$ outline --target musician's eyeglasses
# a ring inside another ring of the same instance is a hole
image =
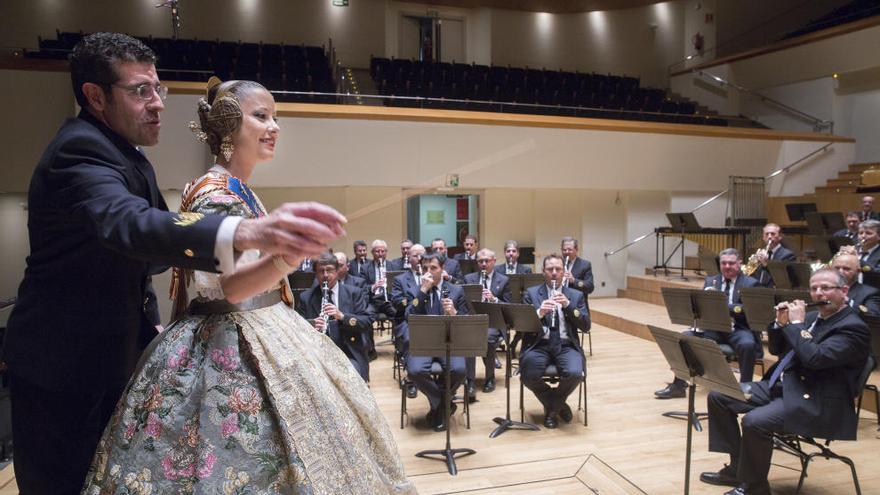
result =
[[[168,93],[168,87],[158,84],[144,83],[132,86],[127,86],[115,84],[111,84],[111,85],[127,91],[137,96],[141,101],[148,102],[152,100],[157,94],[162,102],[166,100]]]
[[[832,286],[823,285],[819,286],[811,286],[810,289],[811,292],[820,292],[825,293],[833,291],[831,290],[839,289],[842,287],[840,286]]]

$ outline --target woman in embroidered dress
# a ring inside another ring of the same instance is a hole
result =
[[[175,271],[176,301],[186,301],[186,284],[195,296],[182,318],[155,339],[145,353],[99,444],[83,493],[88,495],[111,493],[142,494],[186,493],[235,494],[408,494],[416,491],[406,479],[390,430],[365,383],[335,344],[292,310],[285,276],[299,260],[275,258],[245,251],[237,261],[234,275]],[[272,158],[279,130],[272,95],[258,83],[211,80],[207,98],[199,102],[200,127],[191,124],[217,157],[217,164],[204,176],[187,185],[183,193],[181,221],[193,221],[199,214],[216,213],[250,218],[266,215],[263,205],[246,184],[256,164]]]

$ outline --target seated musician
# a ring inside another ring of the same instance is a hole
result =
[[[773,448],[772,432],[781,432],[825,439],[856,440],[857,420],[853,399],[860,393],[858,381],[870,349],[870,334],[868,328],[846,303],[848,288],[843,277],[832,269],[822,269],[811,275],[810,288],[812,301],[829,301],[816,312],[806,313],[804,300],[778,304],[775,321],[768,330],[770,352],[781,357],[780,361],[770,369],[761,381],[750,384],[750,397],[746,403],[715,392],[708,395],[709,433],[709,451],[730,454],[730,463],[719,471],[703,473],[699,479],[710,484],[734,486],[726,495],[761,495],[770,493],[768,476]],[[737,414],[742,414],[742,434],[737,423]]]
[[[439,237],[434,239],[433,238],[431,247],[432,253],[438,253],[441,257],[443,264],[443,271],[442,273],[444,281],[448,281],[456,284],[462,277],[459,264],[457,260],[448,257],[448,252],[445,240]]]
[[[504,246],[505,260],[505,264],[496,266],[495,270],[506,275],[529,273],[533,273],[530,267],[518,263],[518,259],[520,254],[517,241],[513,240],[506,241]]]
[[[479,271],[464,276],[464,284],[479,284],[483,285],[482,300],[495,303],[500,302],[506,303],[510,302],[511,292],[508,284],[509,280],[506,275],[495,272],[496,256],[494,251],[484,248],[476,252],[476,259]],[[490,327],[488,331],[487,352],[483,359],[485,370],[485,380],[482,392],[489,393],[495,390],[495,372],[496,350],[503,337],[500,329]],[[467,375],[466,388],[469,399],[476,396],[475,387],[476,359],[472,357],[466,359],[467,369]]]
[[[409,262],[409,250],[413,245],[413,241],[409,239],[405,239],[400,242],[400,248],[401,256],[388,262],[388,271],[406,271],[410,269]]]
[[[775,284],[770,273],[767,269],[767,264],[769,260],[777,261],[792,262],[796,260],[795,253],[782,245],[783,234],[781,232],[780,226],[774,223],[768,223],[763,228],[762,237],[765,247],[758,250],[755,255],[759,264],[757,270],[750,275],[757,280],[760,286],[774,288]]]
[[[447,315],[468,314],[468,308],[462,287],[443,280],[443,270],[439,253],[431,253],[422,257],[421,264],[424,275],[420,279],[419,289],[416,297],[410,304],[407,311],[407,317],[412,314]],[[435,431],[444,431],[447,426],[447,418],[444,412],[445,398],[444,394],[445,384],[443,375],[436,380],[432,377],[430,371],[433,363],[438,362],[447,367],[446,357],[430,356],[418,356],[410,355],[406,362],[408,375],[415,385],[428,399],[430,407],[427,419]],[[450,390],[455,391],[465,379],[465,358],[452,356],[450,366],[451,379]],[[450,412],[454,412],[455,407],[454,403]]]
[[[858,211],[849,211],[845,218],[846,228],[834,232],[833,236],[838,237],[846,237],[855,244],[858,240],[858,229],[860,222],[860,216]]]
[[[544,407],[544,426],[549,429],[556,428],[558,423],[557,417],[569,423],[574,415],[566,402],[567,398],[578,386],[585,372],[585,358],[577,331],[589,330],[590,320],[582,292],[574,288],[562,286],[564,268],[562,256],[552,253],[543,259],[544,284],[528,288],[524,294],[523,303],[534,305],[543,324],[543,333],[527,333],[523,339],[523,349],[520,359],[520,370],[523,384],[532,391]],[[542,378],[549,364],[554,364],[559,372],[559,382],[556,388],[550,387]]]
[[[367,308],[364,291],[357,287],[339,284],[337,279],[339,263],[334,254],[324,253],[315,260],[314,265],[318,285],[306,291],[300,300],[298,312],[313,323],[318,331],[325,332],[346,355],[352,364],[365,381],[369,381],[369,362],[367,349],[362,335],[372,331],[373,319]],[[325,300],[323,285],[326,281],[329,291],[329,300]]]
[[[564,281],[567,286],[580,290],[583,294],[588,307],[588,297],[594,290],[594,284],[591,263],[584,259],[579,257],[579,249],[578,240],[572,237],[564,237],[561,242],[561,250],[564,261]]]
[[[356,240],[353,244],[354,257],[349,264],[349,273],[362,278],[366,278],[366,273],[368,262],[366,257],[367,253],[367,245],[365,241],[361,240]]]
[[[349,273],[349,267],[347,255],[341,251],[336,251],[334,254],[339,264],[339,267],[337,271],[337,282],[342,285],[349,285],[359,289],[363,289],[366,295],[366,280],[360,277],[358,277]]]
[[[477,240],[476,236],[472,234],[467,234],[463,242],[464,252],[459,253],[454,256],[454,259],[459,260],[477,260],[477,253],[478,249],[477,244]]]
[[[875,271],[880,269],[880,249],[877,248],[880,243],[880,221],[876,220],[865,220],[859,226],[859,235],[860,249],[858,254],[861,266],[863,271]]]
[[[737,249],[727,248],[719,253],[720,274],[706,278],[704,282],[704,290],[721,290],[728,296],[728,304],[732,321],[732,332],[728,333],[715,331],[699,331],[691,330],[683,332],[684,335],[695,335],[709,339],[721,344],[731,345],[736,355],[739,365],[741,382],[752,382],[756,358],[763,356],[763,348],[759,337],[748,327],[748,323],[742,309],[740,292],[742,288],[754,287],[758,285],[757,281],[741,272],[742,259]],[[687,382],[675,377],[674,381],[664,388],[655,392],[655,397],[659,399],[682,398],[686,395]]]
[[[406,271],[395,278],[392,283],[391,299],[394,306],[396,316],[394,330],[394,345],[404,360],[408,357],[409,349],[409,335],[408,324],[405,318],[409,308],[418,297],[421,283],[421,260],[425,253],[425,248],[420,244],[413,244],[408,251],[410,270]],[[409,380],[405,380],[404,385],[408,398],[416,398],[417,390],[414,384]]]
[[[860,266],[858,257],[852,254],[842,254],[838,253],[833,259],[831,267],[843,276],[848,287],[848,297],[847,303],[858,315],[868,314],[877,316],[880,315],[880,290],[859,282]]]
[[[880,220],[880,213],[873,210],[874,198],[875,197],[867,195],[862,198],[862,209],[860,212],[860,221],[875,220]]]

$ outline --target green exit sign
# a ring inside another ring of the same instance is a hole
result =
[[[332,0],[332,4],[333,6],[342,7],[347,7],[349,4],[349,0]]]

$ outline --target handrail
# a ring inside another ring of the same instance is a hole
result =
[[[763,102],[774,105],[805,120],[812,122],[814,131],[819,132],[827,128],[829,133],[833,133],[833,121],[825,120],[812,115],[792,107],[782,102],[732,82],[726,80],[717,75],[706,72],[702,70],[694,70],[693,72],[700,76],[711,80],[722,86],[729,86],[743,93],[749,94],[758,98]]]
[[[580,111],[591,111],[611,113],[621,113],[637,115],[695,118],[710,118],[733,122],[753,123],[750,119],[736,116],[716,116],[700,114],[684,114],[618,109],[610,109],[594,107],[580,107],[561,105],[548,105],[532,103],[506,102],[501,101],[458,99],[452,98],[439,98],[415,96],[379,95],[321,92],[288,91],[282,90],[270,90],[272,94],[304,96],[332,96],[342,100],[349,98],[410,101],[446,103],[478,104],[499,106],[502,110],[506,107],[515,107],[558,110],[562,109]]]
[[[806,161],[815,155],[825,151],[835,143],[829,142],[821,147],[805,155],[787,166],[773,172],[764,178],[765,182],[783,173],[788,173],[794,167]],[[654,234],[654,229],[630,241],[618,248],[604,253],[604,257],[608,257],[620,252]],[[697,211],[718,199],[729,192],[729,189],[725,189],[714,196],[708,199],[690,211],[692,213]]]

